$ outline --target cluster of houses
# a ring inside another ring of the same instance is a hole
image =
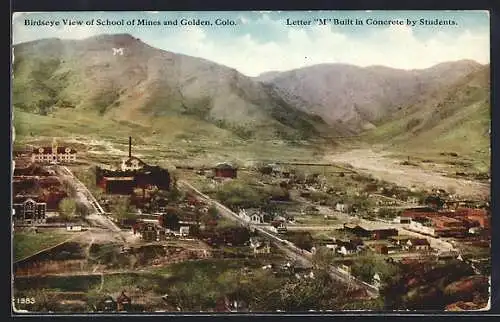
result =
[[[428,240],[424,238],[419,238],[407,236],[392,236],[385,242],[378,242],[370,245],[369,248],[376,253],[386,255],[388,255],[401,252],[401,251],[414,252],[425,253],[433,250],[432,249]]]
[[[168,228],[163,227],[158,224],[153,223],[149,222],[139,221],[133,225],[133,234],[139,234],[142,240],[148,242],[161,241],[166,240],[173,237],[188,237],[190,234],[190,226],[179,226],[179,230],[175,230]]]
[[[327,238],[329,239],[320,239],[316,240],[315,244],[312,248],[310,252],[315,253],[319,247],[326,247],[334,252],[345,256],[349,255],[353,255],[358,253],[366,249],[366,246],[361,238],[345,239]]]
[[[312,267],[307,267],[303,266],[296,262],[295,263],[289,261],[283,262],[279,264],[272,263],[262,267],[263,270],[272,270],[273,274],[281,276],[293,276],[298,279],[314,279],[315,277]]]
[[[270,242],[257,237],[251,237],[249,241],[249,245],[253,251],[254,255],[261,254],[269,254],[271,251]]]
[[[101,299],[96,305],[95,310],[99,312],[126,312],[132,310],[132,302],[130,297],[126,295],[123,290],[120,295],[115,299],[111,296],[107,296]]]
[[[194,228],[204,229],[204,224],[199,222],[195,213],[179,211],[174,216],[166,212],[162,212],[151,214],[137,214],[137,219],[135,219],[130,223],[134,234],[140,234],[141,239],[145,241],[159,241],[174,237],[187,237],[191,235]],[[165,218],[168,216],[173,216],[171,220]]]
[[[395,221],[404,224],[408,224],[408,229],[431,236],[438,237],[465,237],[472,234],[478,234],[485,231],[489,231],[490,227],[490,215],[486,209],[478,208],[461,208],[449,210],[436,210],[433,208],[415,208],[411,209],[406,209]]]
[[[270,225],[269,229],[276,233],[286,233],[287,229],[286,223],[289,221],[285,218],[277,214],[272,214],[266,213],[258,209],[253,209],[240,209],[237,214],[241,219],[250,224],[268,224]]]
[[[398,230],[393,228],[374,229],[370,229],[365,227],[361,225],[345,223],[344,226],[344,230],[357,236],[358,237],[364,237],[376,240],[386,239],[390,237],[398,235]]]
[[[368,249],[376,253],[385,255],[397,253],[402,251],[415,252],[426,252],[432,250],[429,241],[424,238],[418,238],[398,235],[397,229],[368,229],[360,225],[349,224],[345,223],[343,230],[355,236],[349,239],[339,239],[335,238],[317,239],[315,245],[311,251],[315,253],[318,247],[326,247],[334,252],[344,256],[357,254]]]

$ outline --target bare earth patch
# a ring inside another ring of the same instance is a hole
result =
[[[438,173],[431,170],[414,167],[402,166],[399,161],[389,158],[387,153],[381,152],[376,152],[370,149],[356,149],[344,152],[334,153],[325,156],[325,161],[329,162],[346,163],[361,171],[372,174],[376,178],[395,183],[402,186],[410,187],[414,186],[427,189],[436,188],[447,189],[451,188],[455,189],[456,194],[466,197],[484,198],[490,196],[490,185],[473,181],[461,179],[445,177]]]

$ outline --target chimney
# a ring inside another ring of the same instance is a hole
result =
[[[132,145],[132,138],[133,137],[129,136],[129,159],[132,155],[131,153]]]

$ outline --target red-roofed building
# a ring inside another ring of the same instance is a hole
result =
[[[455,211],[457,217],[458,216],[463,217],[473,221],[478,222],[481,227],[484,228],[490,228],[490,219],[488,211],[486,209],[468,208],[460,208]]]
[[[236,178],[237,176],[237,168],[232,166],[231,164],[223,162],[224,163],[219,163],[213,168],[214,176],[214,177],[219,178]]]

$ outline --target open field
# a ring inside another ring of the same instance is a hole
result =
[[[14,261],[22,259],[26,257],[34,254],[42,250],[58,244],[74,236],[74,233],[67,233],[60,230],[42,230],[36,233],[28,232],[15,232],[13,240],[14,250]]]
[[[432,171],[419,168],[401,165],[394,159],[387,157],[387,153],[376,151],[369,149],[360,149],[343,153],[327,155],[325,159],[331,162],[345,162],[360,170],[368,173],[387,181],[396,183],[399,185],[409,187],[421,187],[429,189],[434,188],[443,188],[447,190],[453,189],[458,195],[479,197],[482,198],[489,196],[490,185],[468,180],[446,177],[441,174]]]
[[[32,114],[16,109],[14,113],[14,123],[16,131],[16,146],[30,145],[49,144],[54,136],[61,142],[71,142],[81,153],[83,159],[98,163],[105,163],[111,161],[117,161],[128,153],[128,136],[133,136],[133,153],[151,163],[165,166],[185,163],[187,159],[192,165],[206,165],[210,166],[217,162],[228,161],[241,165],[252,162],[256,157],[266,160],[308,160],[313,159],[320,154],[320,149],[308,142],[286,143],[281,140],[244,140],[234,136],[229,132],[204,122],[198,122],[180,117],[159,117],[153,120],[151,124],[143,125],[134,123],[103,118],[92,112],[80,111],[76,113],[71,110],[60,109],[48,116]],[[169,128],[168,134],[160,129]],[[95,122],[96,117],[100,117],[100,122]],[[197,128],[196,133],[192,132],[191,128]],[[55,126],[55,119],[59,120]],[[44,136],[49,132],[51,136]]]

